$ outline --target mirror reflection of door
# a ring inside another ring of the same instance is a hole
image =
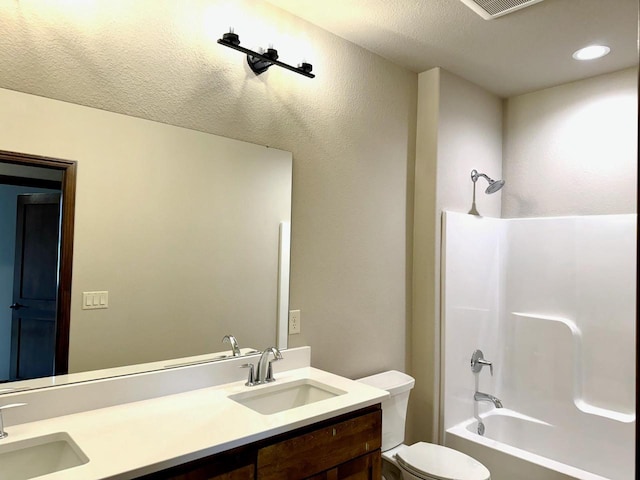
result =
[[[8,307],[12,310],[10,363],[10,380],[17,380],[35,378],[54,374],[56,306],[57,294],[57,269],[59,256],[60,192],[56,193],[35,193],[24,195],[18,195],[17,204],[14,274],[12,304]]]
[[[66,170],[57,166],[57,161],[0,151],[0,382],[42,377],[66,372],[68,364],[68,292],[70,285],[70,275],[64,274],[62,254],[66,248],[63,241],[65,224],[63,204],[65,198],[73,198],[65,189],[72,179],[75,186],[75,164],[72,173],[65,180]],[[63,276],[65,286],[61,290]],[[60,291],[64,294],[61,302]]]

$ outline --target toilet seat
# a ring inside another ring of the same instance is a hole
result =
[[[490,480],[490,471],[478,461],[463,453],[444,446],[422,442],[419,442],[396,452],[395,456],[398,466],[412,474],[421,478],[440,480]]]

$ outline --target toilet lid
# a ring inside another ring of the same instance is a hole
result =
[[[490,471],[478,461],[463,453],[440,445],[419,442],[400,451],[396,455],[397,462],[403,468],[417,476],[442,480],[490,480]]]

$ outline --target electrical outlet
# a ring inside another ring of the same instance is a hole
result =
[[[300,334],[301,330],[301,317],[300,310],[293,310],[289,312],[289,334],[291,335],[296,334]]]

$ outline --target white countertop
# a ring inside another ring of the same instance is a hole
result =
[[[204,457],[346,413],[379,403],[388,395],[385,391],[310,367],[306,367],[276,373],[277,384],[308,378],[344,390],[346,394],[271,415],[262,415],[228,398],[232,394],[269,387],[276,384],[247,387],[240,381],[150,399],[71,414],[7,427],[10,437],[2,441],[2,445],[57,432],[67,432],[89,459],[89,463],[37,478],[41,480],[63,480],[130,479]]]

